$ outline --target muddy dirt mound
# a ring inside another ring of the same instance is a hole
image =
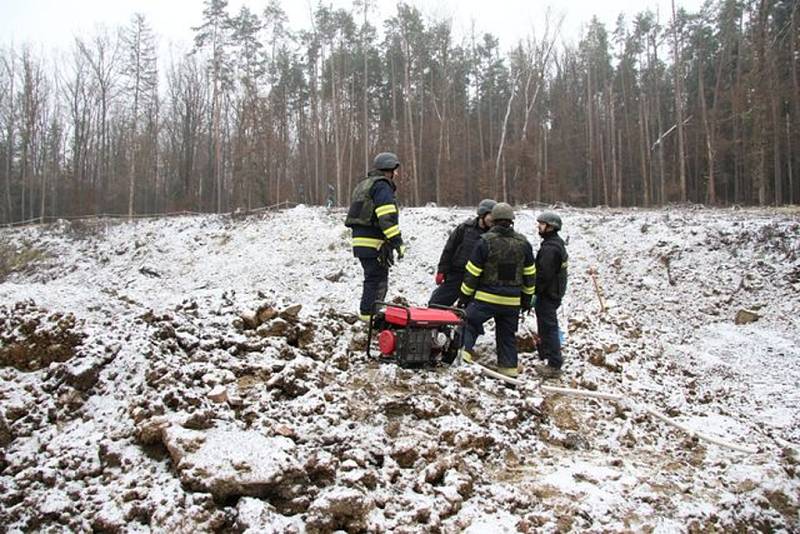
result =
[[[85,336],[80,330],[80,325],[73,314],[51,313],[38,307],[31,301],[23,301],[10,306],[0,306],[0,367],[11,366],[22,371],[34,371],[47,367],[54,362],[66,362],[74,356],[76,347],[82,343]]]

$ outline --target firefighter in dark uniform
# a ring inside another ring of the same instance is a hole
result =
[[[374,301],[384,301],[388,286],[388,276],[389,268],[394,262],[395,252],[399,260],[404,257],[405,249],[399,225],[399,213],[395,197],[396,186],[395,180],[399,174],[400,161],[394,153],[385,152],[377,155],[374,160],[374,169],[368,173],[367,177],[358,183],[353,191],[351,203],[345,223],[352,231],[352,240],[353,254],[360,260],[364,273],[363,289],[360,303],[359,318],[366,323],[370,318]]]
[[[531,307],[531,300],[535,290],[535,263],[531,245],[524,236],[513,230],[514,212],[510,205],[498,202],[492,210],[493,227],[483,235],[473,251],[467,264],[459,300],[460,305],[466,304],[466,323],[464,333],[464,347],[461,352],[462,360],[469,363],[473,361],[473,350],[477,337],[484,333],[483,324],[492,317],[495,321],[498,364],[498,372],[511,377],[518,377],[518,365],[516,339],[520,310],[529,311]]]
[[[477,217],[468,220],[458,225],[451,233],[440,256],[435,281],[438,286],[431,295],[428,305],[435,305],[451,306],[458,300],[463,279],[465,266],[470,257],[472,251],[482,235],[491,228],[492,222],[491,210],[497,203],[491,199],[483,199],[477,207]]]
[[[555,213],[546,211],[537,216],[538,230],[542,242],[536,257],[535,309],[539,339],[538,352],[539,358],[548,363],[536,367],[536,372],[544,378],[556,378],[560,376],[563,362],[557,312],[566,290],[567,282],[568,255],[564,242],[558,233],[562,226],[561,218]]]

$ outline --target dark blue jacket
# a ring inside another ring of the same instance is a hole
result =
[[[369,193],[375,208],[369,225],[355,225],[351,227],[353,240],[352,244],[354,256],[360,258],[373,258],[379,255],[379,250],[386,241],[394,248],[399,248],[403,243],[399,225],[399,212],[395,196],[396,185],[388,178],[376,179]],[[373,171],[370,175],[374,177],[373,173],[381,171]]]

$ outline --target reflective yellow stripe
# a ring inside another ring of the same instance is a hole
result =
[[[531,266],[524,267],[523,271],[523,275],[535,275],[536,273],[536,269],[535,265],[531,265]]]
[[[475,289],[468,286],[464,283],[462,281],[462,284],[460,288],[461,293],[466,294],[464,295],[471,296],[475,291]]]
[[[393,204],[387,204],[385,205],[379,206],[375,208],[375,213],[378,218],[385,215],[393,214],[398,212],[397,207]]]
[[[522,287],[522,292],[525,294],[529,295],[533,295],[535,292],[535,286],[529,286],[531,287],[525,286]]]
[[[363,322],[368,323],[369,323],[371,319],[371,315],[367,314],[359,314],[359,315],[358,319]]]
[[[389,239],[390,239],[400,234],[400,230],[399,225],[395,225],[388,228],[383,231],[384,235]]]
[[[514,297],[502,296],[481,291],[477,291],[474,299],[493,304],[512,306],[520,306],[521,301],[519,296]]]
[[[384,242],[385,241],[381,239],[362,237],[354,237],[352,241],[352,247],[363,247],[379,249]]]
[[[466,270],[471,274],[476,277],[480,277],[483,270],[483,269],[476,266],[470,261],[466,264]]]

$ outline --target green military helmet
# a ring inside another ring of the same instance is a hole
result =
[[[562,222],[560,216],[554,212],[550,211],[545,211],[540,214],[537,218],[537,222],[544,223],[553,227],[558,232],[562,227]]]
[[[503,220],[514,221],[514,217],[515,219],[513,208],[508,204],[504,202],[499,202],[501,203],[496,203],[491,212],[493,221],[498,221]]]
[[[382,152],[377,155],[374,160],[374,168],[378,170],[390,171],[395,169],[400,166],[400,162],[396,154],[389,152]]]
[[[477,210],[477,216],[481,217],[487,214],[491,213],[496,204],[496,201],[487,198],[482,200],[479,204]]]

